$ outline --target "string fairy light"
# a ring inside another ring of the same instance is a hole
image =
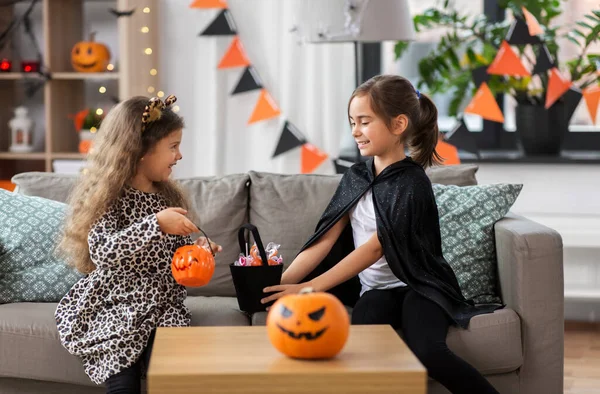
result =
[[[150,28],[147,23],[143,23],[141,27],[140,26],[140,31],[142,34],[146,34],[150,32]],[[156,77],[158,74],[158,70],[154,67],[150,67],[149,73],[152,77]],[[147,46],[144,50],[144,53],[149,56],[153,54],[153,50],[151,46]],[[147,87],[147,92],[152,95],[157,89],[151,84]],[[149,14],[151,11],[150,7],[146,6],[142,10],[144,14]],[[164,92],[159,90],[156,95],[161,98],[164,96]]]

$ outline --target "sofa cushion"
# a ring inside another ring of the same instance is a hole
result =
[[[95,386],[89,379],[85,373],[81,362],[76,356],[69,354],[59,341],[54,314],[57,303],[13,303],[0,306],[0,376],[79,384]],[[192,325],[215,326],[249,325],[250,321],[248,316],[237,310],[237,299],[230,297],[188,297],[185,302],[192,314]]]
[[[472,365],[483,374],[495,374],[516,371],[523,363],[523,359],[521,339],[521,322],[516,312],[512,309],[504,308],[489,314],[477,315],[471,319],[468,329],[462,329],[456,326],[450,327],[446,340],[449,348],[459,356]],[[267,312],[259,312],[252,315],[252,325],[265,325]]]
[[[314,230],[319,219],[334,193],[341,179],[341,175],[317,175],[313,174],[291,175],[250,172],[250,198],[249,221],[257,227],[264,245],[273,242],[281,245],[279,252],[283,259],[284,269],[287,268]]]
[[[506,215],[520,193],[523,185],[517,184],[495,184],[459,187],[458,186],[433,184],[433,189],[438,207],[443,254],[454,271],[458,280],[462,292],[465,298],[473,300],[477,303],[501,303],[497,287],[497,262],[494,232],[494,224]]]
[[[235,291],[231,277],[229,266],[239,256],[239,250],[237,238],[237,232],[242,225],[247,222],[248,200],[248,193],[247,184],[250,177],[246,174],[240,174],[217,177],[195,178],[178,179],[181,185],[187,193],[195,211],[199,218],[199,224],[211,239],[223,247],[223,251],[217,254],[215,260],[216,266],[212,279],[207,285],[197,288],[188,288],[188,295],[223,296],[235,296]]]
[[[60,235],[66,209],[66,204],[39,197],[26,196],[0,189],[0,304],[18,302],[58,302],[81,276],[76,270],[68,266],[65,261],[56,256],[54,251]]]
[[[15,175],[11,181],[16,184],[17,192],[21,194],[32,196],[36,196],[62,202],[66,202],[69,195],[79,175],[71,174],[65,174],[42,172],[26,172]]]
[[[81,361],[66,350],[59,341],[54,314],[57,303],[14,303],[10,304],[0,305],[0,376],[15,377],[48,381],[74,383],[86,385],[94,385],[84,372]]]
[[[194,296],[188,296],[184,303],[190,310],[192,315],[191,322],[191,326],[246,326],[250,325],[250,317],[239,309],[236,297],[216,297]]]
[[[461,164],[459,165],[437,166],[427,168],[426,172],[432,183],[447,185],[468,186],[477,185],[476,174],[479,167],[475,164]]]

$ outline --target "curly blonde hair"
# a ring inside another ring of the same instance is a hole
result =
[[[120,103],[109,112],[99,128],[93,151],[88,158],[85,175],[81,175],[69,198],[70,210],[65,222],[64,233],[58,245],[58,252],[67,260],[69,264],[85,275],[96,268],[90,258],[87,237],[93,223],[98,219],[121,197],[125,187],[136,174],[139,160],[161,140],[171,133],[184,127],[183,119],[168,108],[163,109],[161,118],[148,124],[142,133],[142,114],[149,101],[148,97],[136,96]],[[174,181],[156,182],[156,187],[170,206],[190,210],[190,205],[183,192]]]

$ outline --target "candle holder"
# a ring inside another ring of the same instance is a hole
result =
[[[9,149],[12,152],[21,153],[25,153],[33,151],[32,136],[33,122],[27,115],[28,109],[20,105],[20,107],[15,108],[15,116],[8,123],[11,130],[11,145]]]
[[[12,69],[12,63],[10,60],[6,59],[1,59],[0,62],[0,72],[10,72]]]
[[[38,72],[40,68],[40,62],[38,61],[22,61],[21,66],[22,64],[22,71],[26,73]]]

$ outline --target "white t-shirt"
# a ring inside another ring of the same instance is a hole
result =
[[[355,248],[357,248],[368,241],[371,236],[377,232],[376,221],[372,193],[370,188],[361,198],[357,204],[350,210],[350,220],[352,228]],[[369,290],[376,289],[389,289],[407,285],[395,276],[388,265],[386,258],[383,256],[369,267],[359,273],[359,278],[362,286],[360,295]]]

